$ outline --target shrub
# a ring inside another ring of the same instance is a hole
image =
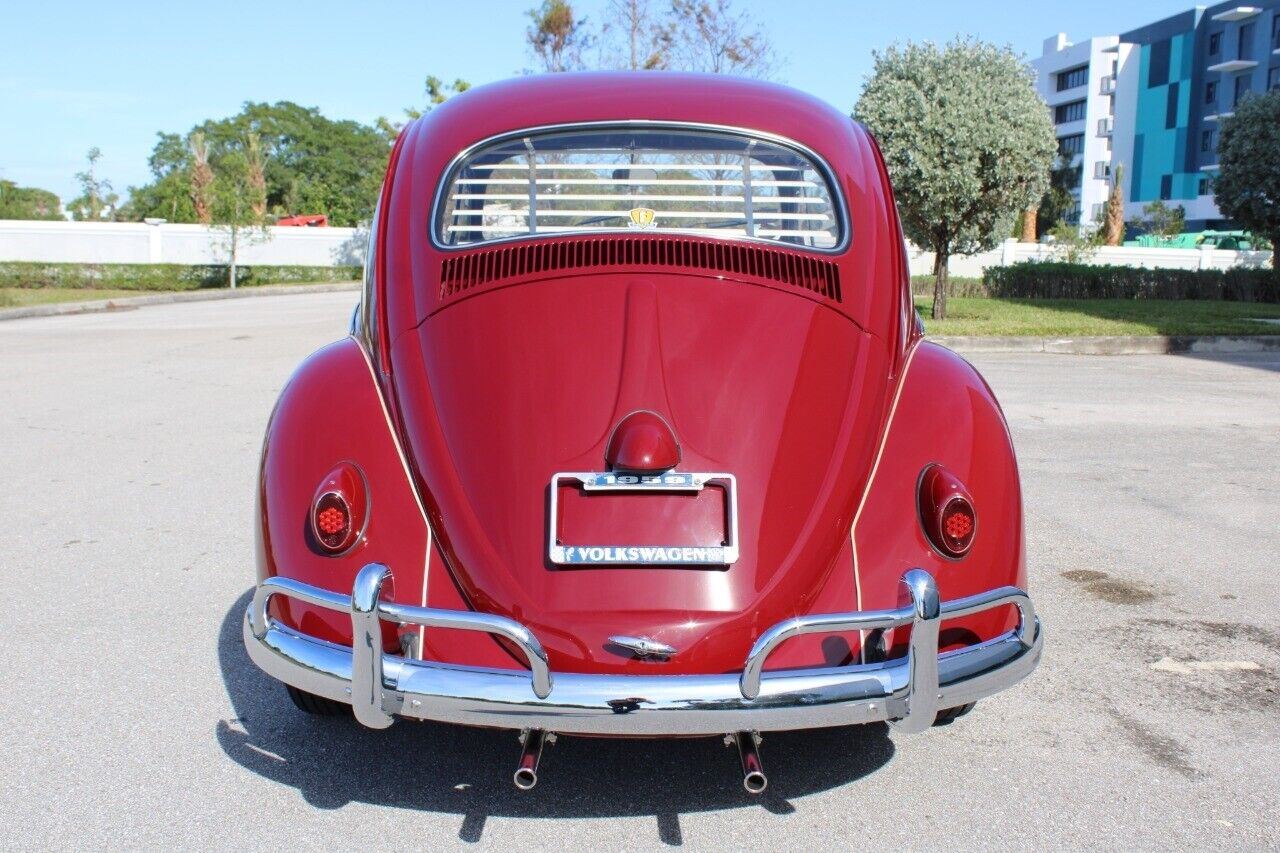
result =
[[[132,264],[82,264],[26,262],[0,262],[0,287],[31,288],[146,290],[189,290],[225,287],[228,281],[226,265]],[[280,283],[352,281],[361,278],[361,268],[356,266],[317,267],[309,266],[238,266],[238,283],[241,287]]]
[[[1003,267],[991,266],[983,272],[986,296],[1013,298],[1124,299],[1185,299],[1280,303],[1280,294],[1268,269],[1194,270],[1077,264],[1048,262],[1025,262]]]
[[[967,277],[948,277],[947,284],[947,295],[958,297],[979,297],[988,296],[986,286],[981,278]],[[933,296],[935,280],[933,275],[918,275],[911,278],[913,296]]]

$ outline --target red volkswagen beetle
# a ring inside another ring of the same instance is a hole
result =
[[[738,747],[748,791],[767,785],[757,748],[762,732],[884,721],[916,733],[1023,679],[1039,662],[1042,637],[1026,587],[1019,478],[1007,426],[989,387],[966,361],[922,338],[910,296],[904,242],[883,160],[867,131],[820,101],[775,85],[723,77],[643,73],[534,76],[468,91],[406,128],[394,147],[372,230],[364,294],[348,337],[310,356],[285,387],[265,435],[258,499],[258,586],[243,627],[249,655],[309,713],[347,712],[376,729],[399,717],[519,730],[523,747],[514,780],[523,789],[535,784],[541,747],[556,736],[723,736]]]

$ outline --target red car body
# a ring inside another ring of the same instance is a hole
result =
[[[942,602],[1004,594],[982,608],[932,622],[941,655],[1014,636],[1020,641],[1017,678],[1034,668],[1041,644],[1026,588],[1020,482],[1006,422],[988,386],[967,361],[922,339],[910,292],[904,242],[884,164],[868,131],[820,101],[775,85],[724,77],[645,73],[534,76],[468,91],[407,127],[394,146],[373,228],[365,290],[351,336],[312,355],[290,380],[270,421],[262,456],[258,521],[259,618],[246,621],[246,642],[259,647],[268,628],[360,654],[362,622],[350,612],[366,566],[386,567],[373,593],[382,660],[526,675],[533,662],[518,625],[534,637],[554,678],[654,690],[654,676],[737,676],[757,645],[775,642],[757,666],[770,674],[903,664],[918,626],[864,630],[856,615],[912,608],[911,569],[928,573]],[[439,210],[460,156],[489,141],[580,129],[689,128],[766,140],[820,164],[842,232],[838,245],[824,248],[678,229],[574,229],[449,245]],[[434,694],[409,714],[411,692],[380,667],[373,684],[351,671],[352,692],[315,691],[356,705],[362,721],[383,725],[397,714],[492,726],[495,716],[465,713]],[[695,565],[626,560],[635,550],[582,551],[622,562],[573,566],[556,561],[561,545],[672,543],[678,558],[727,545],[726,523],[736,526],[731,564]],[[621,477],[720,471],[727,478],[677,492],[617,489],[605,502],[580,483],[552,480],[559,472],[612,472]],[[318,543],[317,502],[327,489],[354,503],[337,553]],[[611,729],[563,725],[562,733],[708,734],[715,723]],[[500,616],[503,630],[459,624],[425,612]],[[316,686],[276,666],[287,650],[254,657],[301,692]],[[952,554],[937,527],[950,523],[964,540]],[[827,614],[851,616],[817,626],[787,621]],[[541,733],[542,725],[514,719],[509,726]],[[787,624],[785,642],[764,634]]]

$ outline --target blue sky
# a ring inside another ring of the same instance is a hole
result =
[[[244,101],[290,100],[319,108],[330,117],[371,121],[422,101],[422,79],[428,74],[480,84],[510,76],[533,65],[524,45],[525,12],[536,0],[471,0],[467,2],[327,2],[253,3],[231,0],[220,3],[62,2],[6,3],[4,49],[0,54],[0,178],[52,190],[67,199],[75,195],[75,176],[90,145],[102,148],[100,176],[111,179],[119,192],[149,179],[146,161],[158,131],[184,132],[203,119],[234,114]],[[737,0],[763,24],[783,62],[778,80],[822,97],[846,112],[856,100],[877,49],[902,40],[946,40],[963,33],[1011,46],[1030,57],[1039,54],[1043,39],[1062,30],[1073,40],[1130,29],[1191,7],[1178,2],[1079,0],[1069,3],[824,0]],[[574,0],[580,14],[599,24],[607,0]]]

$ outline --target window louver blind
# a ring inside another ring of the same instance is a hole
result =
[[[630,128],[623,130],[577,130],[509,138],[471,153],[451,174],[439,208],[438,239],[445,246],[463,246],[518,237],[580,233],[653,231],[754,238],[813,248],[833,248],[842,241],[841,226],[825,172],[805,154],[774,142],[725,132]]]

